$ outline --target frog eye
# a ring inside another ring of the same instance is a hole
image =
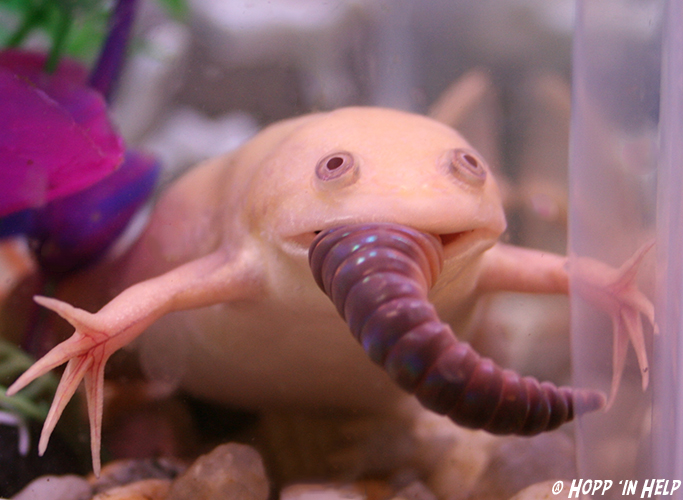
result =
[[[315,170],[316,176],[318,180],[323,182],[327,186],[341,187],[354,182],[358,177],[358,172],[357,163],[352,155],[347,152],[336,152],[321,159],[318,163]]]
[[[480,186],[484,184],[487,175],[487,171],[484,162],[476,152],[466,149],[454,149],[450,155],[450,161],[449,168],[452,174],[460,180],[465,182],[473,186]]]

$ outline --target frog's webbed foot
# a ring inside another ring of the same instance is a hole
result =
[[[91,444],[94,472],[99,475],[103,397],[104,367],[107,360],[116,350],[130,343],[158,319],[168,312],[202,307],[259,296],[262,289],[261,276],[253,271],[254,253],[245,252],[227,260],[224,251],[219,251],[189,262],[155,278],[140,282],[124,290],[97,312],[93,314],[52,298],[36,297],[36,302],[60,315],[75,328],[75,333],[68,339],[55,347],[21,376],[7,391],[8,395],[14,394],[38,377],[63,363],[67,364],[42,432],[39,449],[42,455],[50,436],[64,408],[73,395],[81,380],[85,379],[91,434]]]
[[[617,395],[626,360],[629,341],[633,344],[640,370],[643,390],[647,389],[649,382],[649,368],[641,315],[645,316],[652,327],[655,334],[659,332],[655,321],[653,304],[637,287],[636,278],[639,267],[646,254],[654,245],[654,240],[644,245],[617,270],[591,259],[580,258],[574,263],[570,264],[574,269],[572,286],[576,286],[579,293],[610,316],[613,324],[613,371],[610,396],[606,408],[610,407]]]
[[[107,359],[115,349],[110,346],[111,335],[92,327],[94,315],[58,300],[45,297],[34,297],[37,303],[57,313],[75,327],[76,331],[70,338],[55,347],[17,379],[7,390],[7,395],[13,395],[37,378],[66,362],[67,364],[43,427],[39,443],[39,452],[42,456],[47,447],[49,439],[66,405],[72,397],[84,377],[85,381],[91,434],[91,445],[94,473],[99,476],[100,466],[100,451],[103,400],[104,367]]]

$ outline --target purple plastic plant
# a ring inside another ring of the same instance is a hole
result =
[[[94,69],[90,74],[77,62],[59,57],[54,47],[48,55],[11,48],[0,53],[0,238],[23,233],[29,238],[37,260],[46,275],[59,275],[87,265],[100,256],[121,233],[130,219],[152,193],[158,174],[158,164],[151,158],[135,151],[126,151],[125,145],[108,118],[106,99],[110,98],[122,65],[135,11],[137,0],[118,0],[111,16],[109,33]]]
[[[0,131],[0,165],[3,181],[0,185],[0,217],[23,209],[38,207],[88,187],[113,172],[123,162],[124,142],[115,132],[108,119],[106,104],[101,94],[87,86],[87,74],[84,68],[74,61],[63,60],[52,74],[44,72],[47,55],[17,50],[0,51],[0,115],[3,125]]]

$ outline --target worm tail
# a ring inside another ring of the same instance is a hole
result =
[[[449,417],[462,426],[485,430],[497,434],[531,435],[554,429],[573,418],[575,414],[598,409],[604,405],[604,396],[598,392],[556,386],[548,382],[539,383],[534,377],[522,377],[512,370],[502,369],[489,359],[481,357],[466,343],[458,341],[449,325],[440,321],[435,309],[427,299],[427,293],[440,273],[443,259],[441,243],[437,237],[395,224],[368,224],[339,227],[320,233],[310,247],[309,262],[316,282],[331,299],[353,334],[373,361],[383,367],[402,388],[415,395],[426,408]]]

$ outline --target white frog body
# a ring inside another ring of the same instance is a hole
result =
[[[181,387],[198,396],[249,409],[312,407],[336,407],[390,412],[406,395],[364,353],[329,300],[315,284],[306,256],[317,231],[358,222],[393,222],[439,236],[444,244],[444,269],[429,296],[443,321],[450,323],[456,333],[464,331],[478,297],[487,292],[499,290],[546,293],[568,293],[568,279],[564,257],[495,243],[506,227],[499,191],[485,163],[457,132],[426,117],[380,108],[348,108],[284,121],[270,126],[234,154],[205,162],[175,183],[157,204],[148,229],[125,260],[122,273],[114,277],[116,292],[124,290],[97,313],[89,313],[54,299],[36,298],[77,327],[74,336],[55,348],[16,381],[7,393],[13,393],[41,374],[69,360],[40,442],[42,451],[63,407],[84,376],[91,418],[94,467],[98,472],[103,370],[107,357],[150,328],[142,350],[178,364]],[[618,283],[617,300],[612,292],[601,306],[616,318],[624,306],[653,318],[651,304],[632,285],[635,272],[621,278],[639,263],[639,258],[617,273],[605,266],[583,273],[588,293]],[[454,165],[454,153],[485,172],[480,179],[471,179]]]
[[[307,252],[315,231],[358,221],[398,222],[440,235],[476,229],[480,232],[467,256],[460,254],[447,261],[444,282],[435,290],[433,300],[448,304],[441,315],[448,317],[471,306],[478,259],[506,227],[499,195],[491,175],[485,186],[474,188],[456,179],[449,170],[447,152],[470,146],[453,130],[426,118],[394,111],[373,109],[346,109],[327,114],[305,116],[272,126],[237,153],[204,163],[174,185],[159,204],[145,236],[132,253],[126,271],[128,285],[216,251],[228,257],[246,251],[260,288],[239,300],[172,315],[154,326],[143,341],[147,355],[177,346],[178,352],[168,354],[183,366],[182,387],[199,396],[252,409],[274,406],[330,406],[387,409],[403,392],[370,360],[352,336],[327,297],[317,288],[307,263]],[[347,185],[329,186],[315,176],[315,166],[325,157],[347,151],[357,164],[357,179]],[[190,338],[169,346],[168,339],[177,337],[189,332]]]

